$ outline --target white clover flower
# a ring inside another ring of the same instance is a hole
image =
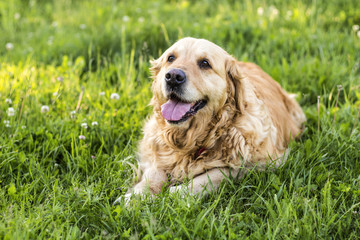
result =
[[[360,26],[358,25],[353,25],[352,28],[353,31],[356,32],[360,29]]]
[[[101,92],[100,91],[99,96],[104,96],[105,94],[105,92]]]
[[[76,116],[76,111],[74,110],[75,111],[71,111],[70,114],[70,115],[73,120]]]
[[[357,35],[360,39],[360,31],[359,32],[358,30]]]
[[[14,116],[15,115],[15,111],[14,108],[10,107],[9,107],[7,111],[8,116]]]
[[[47,40],[48,45],[52,45],[53,43],[54,38],[55,37],[51,36],[48,38],[48,42]]]
[[[14,47],[13,43],[9,43],[11,42],[8,43],[7,42],[5,46],[8,51],[12,50]]]
[[[94,126],[97,126],[99,124],[97,123],[99,122],[95,121],[91,123],[93,127]]]
[[[52,22],[51,26],[55,28],[58,27],[58,22],[54,21],[55,22]]]
[[[87,123],[82,123],[81,126],[82,128],[87,129],[88,127]]]
[[[18,12],[14,14],[14,19],[16,20],[20,19],[21,16],[20,13],[19,14]]]
[[[58,94],[58,92],[54,92],[53,95],[54,96],[56,97]]]
[[[141,23],[145,21],[144,17],[141,17],[137,20]]]
[[[80,26],[79,26],[81,30],[87,29],[85,28],[87,27],[86,24],[80,24]]]
[[[12,104],[12,100],[10,98],[6,98],[5,101],[6,103],[11,104]]]
[[[263,16],[264,11],[265,10],[261,7],[260,6],[257,10],[257,14],[261,16],[262,14]]]
[[[125,22],[128,22],[130,20],[129,16],[125,16],[127,15],[123,16],[122,20]]]
[[[44,113],[48,112],[49,111],[49,107],[45,105],[44,104],[41,108],[41,112]]]
[[[112,93],[110,97],[111,99],[118,100],[120,98],[119,94],[115,93]]]
[[[23,129],[26,129],[26,126],[24,125],[20,127]]]
[[[62,82],[63,82],[64,78],[60,76],[56,78],[57,81]]]
[[[6,125],[11,123],[10,122],[9,120],[4,120],[4,124]]]
[[[79,138],[81,140],[85,140],[85,136],[84,135],[80,135]]]
[[[10,124],[6,124],[5,127],[10,128],[12,126]]]
[[[270,6],[271,15],[275,16],[279,14],[279,10],[274,6]]]

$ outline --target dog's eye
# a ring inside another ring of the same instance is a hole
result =
[[[170,55],[167,60],[167,62],[171,62],[170,63],[174,61],[175,60],[175,56],[174,55]]]
[[[204,59],[203,59],[199,61],[198,64],[201,69],[210,69],[211,67],[211,66],[208,60]]]

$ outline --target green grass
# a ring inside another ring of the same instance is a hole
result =
[[[65,239],[136,238],[155,239],[181,238],[202,239],[330,239],[357,239],[360,235],[360,134],[358,116],[360,104],[360,33],[353,30],[353,25],[360,25],[360,0],[281,1],[277,0],[235,1],[153,1],[139,0],[133,1],[1,0],[0,8],[0,197],[0,239]],[[149,60],[157,57],[177,39],[186,36],[206,38],[221,46],[238,59],[257,63],[287,90],[296,93],[308,119],[305,132],[301,140],[291,144],[292,151],[287,162],[278,169],[269,168],[262,172],[252,171],[242,179],[223,183],[218,191],[200,199],[188,196],[181,198],[164,190],[158,198],[145,198],[127,208],[123,202],[113,207],[112,203],[132,186],[134,172],[131,165],[136,163],[136,145],[141,136],[141,126],[152,109],[147,105],[151,97],[150,85]],[[320,112],[321,128],[318,132],[317,96],[320,96]],[[83,88],[80,111],[72,118],[70,113],[76,109]],[[343,85],[336,108],[337,85]],[[119,93],[120,100],[110,99],[111,93]],[[41,113],[42,105],[49,105],[49,112]],[[8,116],[8,107],[14,108],[15,116]],[[87,123],[87,129],[81,127],[81,123]],[[80,135],[85,136],[85,140],[79,140]]]

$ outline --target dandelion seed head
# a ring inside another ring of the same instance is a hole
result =
[[[360,39],[360,31],[359,32],[358,30],[357,35]]]
[[[81,126],[82,128],[87,129],[88,127],[87,123],[82,123]]]
[[[14,19],[16,20],[20,19],[21,16],[20,13],[19,14],[18,12],[14,14]]]
[[[4,120],[4,124],[6,125],[11,123],[10,122],[9,120]]]
[[[70,114],[70,115],[73,120],[76,116],[76,111],[74,110],[75,111],[71,111]]]
[[[289,20],[290,20],[293,15],[293,12],[290,10],[289,9],[286,13],[286,19]]]
[[[47,45],[52,45],[53,43],[53,38],[54,40],[53,36],[50,36],[48,39],[47,43],[49,44]]]
[[[360,29],[360,26],[356,24],[357,25],[353,25],[352,28],[353,31],[356,32]]]
[[[120,98],[119,94],[115,93],[112,93],[110,97],[111,99],[118,100]]]
[[[14,44],[9,42],[8,44],[7,42],[5,46],[8,51],[12,50],[14,48]]]
[[[5,101],[6,103],[11,104],[12,104],[12,100],[10,98],[6,98]]]
[[[92,126],[97,126],[98,124],[97,120],[96,122],[95,120],[93,123],[92,121]]]
[[[44,113],[50,112],[49,111],[49,107],[45,105],[44,104],[41,108],[41,112]]]
[[[125,22],[128,22],[130,20],[129,16],[125,16],[127,15],[123,16],[122,20]]]
[[[10,117],[15,115],[15,111],[14,108],[10,107],[9,107],[7,111],[8,116],[10,116]]]
[[[145,21],[144,17],[141,17],[137,20],[141,23],[143,23]]]

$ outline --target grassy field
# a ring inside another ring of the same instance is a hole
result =
[[[190,1],[163,0],[159,1],[137,0],[133,1],[97,0],[84,1],[66,0],[0,0],[0,239],[129,239],[243,239],[358,239],[360,235],[360,137],[359,120],[360,96],[360,0],[285,1],[271,0],[218,1],[214,0]],[[128,208],[123,202],[113,207],[112,203],[132,186],[137,142],[141,137],[141,126],[152,109],[147,105],[151,97],[149,60],[157,57],[175,41],[186,36],[205,38],[221,46],[238,59],[257,63],[287,90],[296,93],[308,119],[305,132],[301,140],[291,144],[292,151],[287,162],[278,169],[269,168],[262,172],[252,171],[242,179],[222,184],[219,191],[201,199],[188,196],[182,198],[165,190],[156,198],[145,198]]]

